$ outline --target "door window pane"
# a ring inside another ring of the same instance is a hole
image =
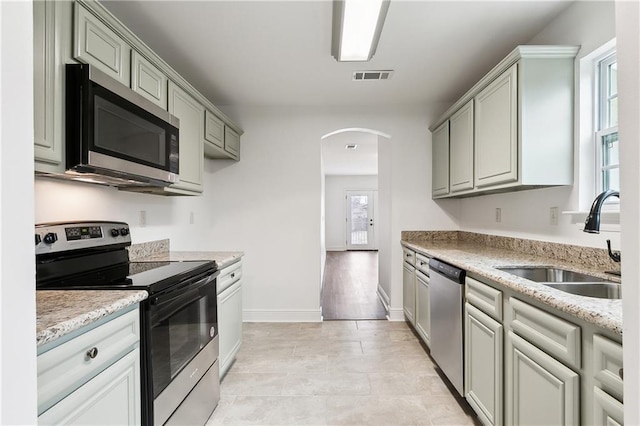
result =
[[[365,195],[350,196],[351,227],[350,234],[350,243],[353,245],[368,245],[368,216],[369,197]]]

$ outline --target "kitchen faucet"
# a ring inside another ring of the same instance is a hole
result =
[[[591,233],[599,233],[600,225],[600,218],[601,210],[605,200],[611,196],[620,197],[619,191],[611,190],[607,190],[598,195],[595,199],[585,222],[584,232]],[[617,253],[612,252],[610,240],[607,240],[608,253],[611,259],[615,262],[621,262],[621,256],[619,252]]]

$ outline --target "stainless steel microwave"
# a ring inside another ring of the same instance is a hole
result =
[[[179,120],[164,110],[94,67],[84,64],[67,64],[66,69],[66,154],[66,176],[71,179],[120,186],[167,186],[179,180]]]

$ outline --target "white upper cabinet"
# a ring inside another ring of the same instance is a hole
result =
[[[449,194],[449,122],[442,123],[433,133],[432,140],[432,194],[434,197]]]
[[[517,180],[517,65],[514,65],[495,80],[475,97],[475,186],[480,187],[513,181]]]
[[[167,188],[145,187],[120,188],[124,190],[167,195],[200,195],[203,191],[202,178],[204,146],[213,147],[215,153],[206,157],[239,160],[241,130],[214,105],[126,27],[99,2],[91,0],[43,1],[34,1],[33,24],[34,28],[34,150],[35,172],[45,174],[60,174],[65,172],[65,132],[64,109],[65,65],[69,63],[86,63],[100,70],[162,108],[182,114],[180,126],[180,182]],[[169,81],[175,82],[181,89],[170,93]]]
[[[169,112],[180,120],[179,182],[169,187],[175,189],[202,192],[203,158],[204,107],[188,93],[170,81],[169,86]]]
[[[168,80],[166,76],[154,65],[137,52],[133,51],[131,60],[132,64],[131,88],[142,96],[164,109],[167,109]]]
[[[35,1],[33,4],[34,34],[34,144],[35,170],[39,172],[54,173],[64,173],[64,158],[62,124],[63,94],[61,80],[60,52],[55,47],[60,35],[55,19],[62,14],[63,2]]]
[[[208,110],[205,110],[205,155],[212,156],[211,152],[213,147],[218,149],[215,151],[224,150],[224,123]]]
[[[130,85],[131,49],[126,42],[98,18],[76,2],[75,7],[74,55],[76,59],[94,66],[113,78],[128,86]]]
[[[475,85],[430,127],[434,137],[446,122],[450,127],[450,191],[444,192],[441,180],[434,179],[432,188],[433,198],[468,196],[550,186],[573,184],[573,119],[574,59],[579,47],[571,46],[518,46]],[[442,158],[434,153],[432,161],[434,171],[444,169]]]
[[[474,107],[473,100],[471,100],[450,118],[450,189],[452,193],[473,188],[474,184]]]

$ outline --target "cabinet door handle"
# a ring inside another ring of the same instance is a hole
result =
[[[623,379],[623,368],[620,368],[618,373],[621,379]]]
[[[97,347],[93,347],[86,352],[87,357],[91,359],[95,359],[97,357],[98,353],[98,349]]]
[[[235,273],[231,273],[230,276],[232,279],[235,277]]]
[[[406,254],[406,257],[409,258],[411,257],[411,254]]]

